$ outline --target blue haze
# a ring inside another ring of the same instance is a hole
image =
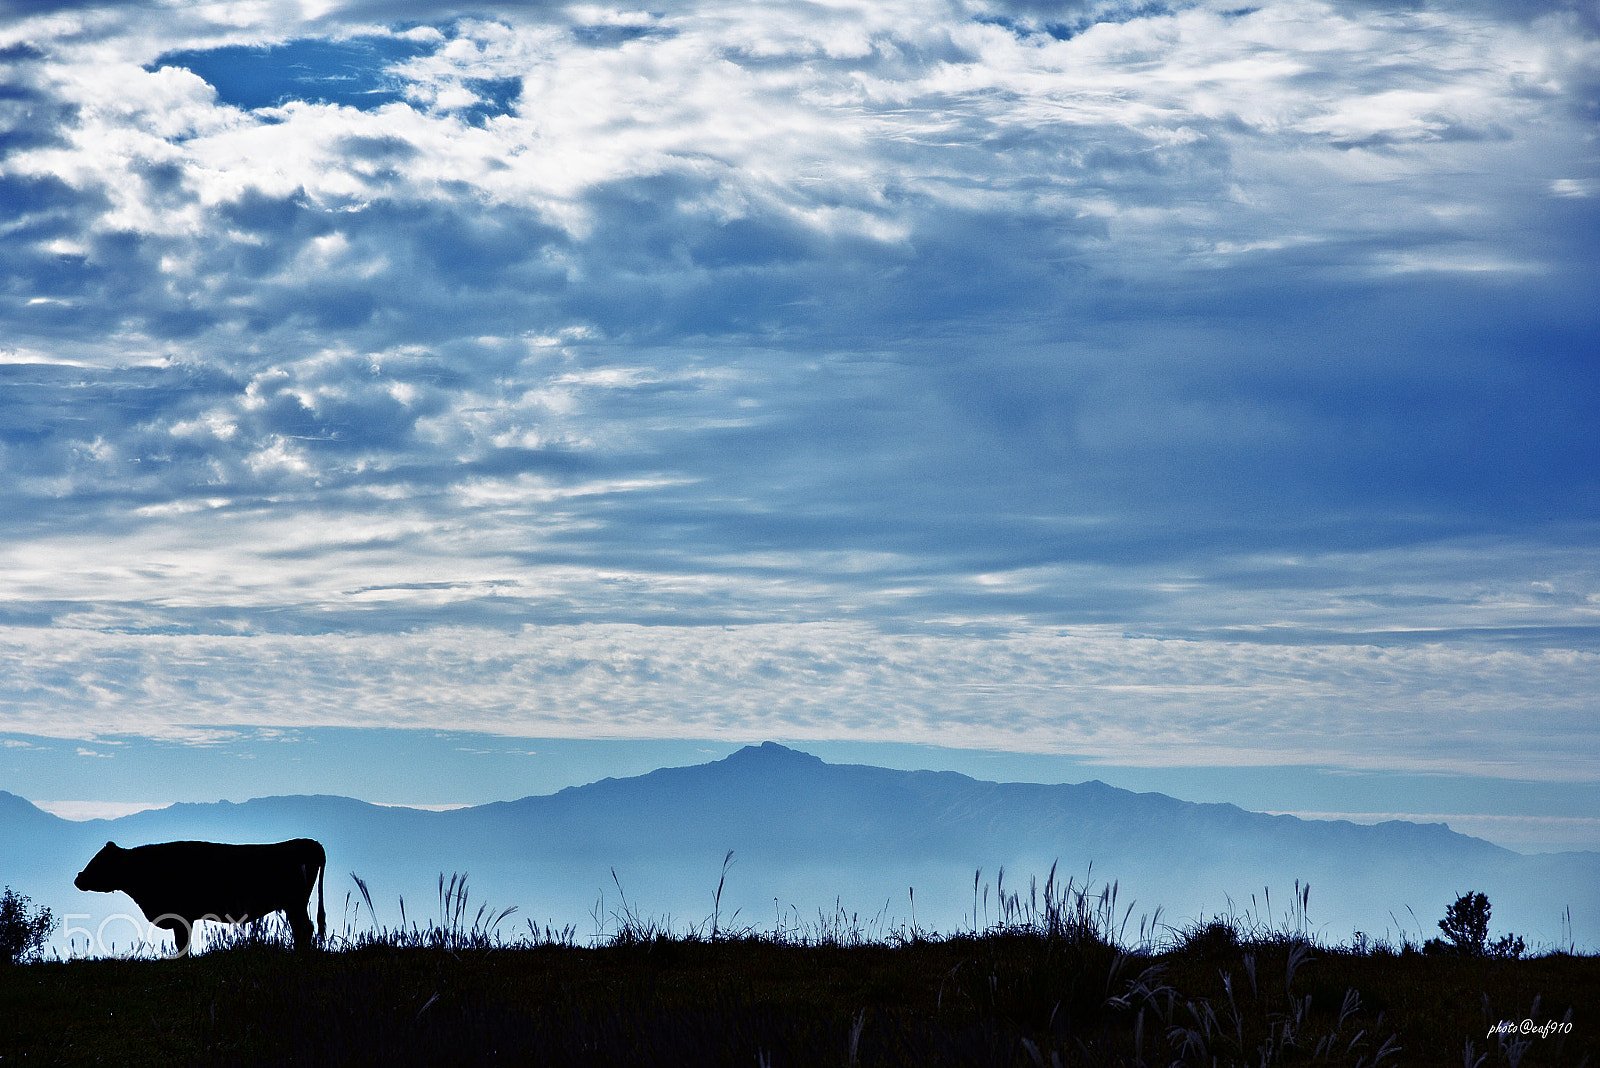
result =
[[[631,915],[686,930],[716,917],[725,928],[804,928],[838,915],[880,939],[915,924],[947,934],[1000,920],[999,895],[1041,890],[1053,866],[1059,881],[1115,891],[1123,944],[1166,939],[1217,914],[1333,943],[1348,943],[1357,929],[1396,946],[1437,934],[1432,922],[1465,886],[1486,892],[1495,906],[1496,932],[1517,931],[1538,951],[1592,949],[1597,934],[1595,884],[1600,852],[1522,856],[1434,824],[1387,822],[1372,827],[1249,813],[1231,805],[1194,805],[1152,793],[1130,793],[1094,781],[1072,785],[996,784],[951,773],[905,772],[827,762],[769,743],[707,763],[603,781],[546,795],[439,813],[376,807],[337,797],[273,797],[237,804],[180,805],[110,821],[65,825],[8,793],[0,859],[31,895],[72,919],[84,951],[82,932],[134,931],[125,899],[73,892],[71,874],[107,837],[125,846],[170,839],[271,840],[312,834],[327,846],[335,932],[357,921],[352,902],[364,900],[351,872],[368,884],[381,923],[396,924],[402,896],[410,919],[426,922],[436,904],[439,874],[465,873],[478,903],[520,908],[514,927],[572,926],[581,939],[605,935]],[[1308,884],[1311,892],[1302,918],[1294,898]],[[722,899],[714,898],[731,850]]]

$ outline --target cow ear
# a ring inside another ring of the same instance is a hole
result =
[[[109,840],[106,844],[106,848],[111,850],[115,850],[119,849],[115,842]]]

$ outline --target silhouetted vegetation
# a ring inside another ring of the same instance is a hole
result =
[[[8,885],[0,894],[0,965],[14,964],[37,957],[50,933],[56,928],[56,921],[49,908],[29,909],[30,899],[14,892]]]
[[[1492,909],[1486,895],[1469,891],[1458,898],[1447,910],[1446,916],[1437,924],[1448,940],[1430,939],[1424,946],[1425,951],[1437,953],[1448,952],[1475,957],[1520,958],[1526,950],[1525,941],[1519,936],[1507,934],[1492,944],[1488,944],[1488,927]]]
[[[1119,902],[1115,883],[1092,890],[1052,874],[1021,889],[974,884],[973,922],[966,931],[942,935],[905,923],[876,929],[842,908],[764,931],[728,927],[715,904],[708,920],[678,931],[643,917],[625,895],[595,917],[597,934],[581,941],[573,927],[513,926],[515,910],[471,905],[465,877],[440,878],[437,920],[376,923],[369,888],[359,879],[324,953],[295,955],[281,919],[203,931],[193,958],[161,961],[148,945],[123,958],[42,960],[0,975],[0,1061],[37,1063],[707,1065],[1375,1065],[1575,1065],[1600,1063],[1600,958],[1555,952],[1523,959],[1486,952],[1426,953],[1408,936],[1326,945],[1311,934],[1307,886],[1274,918],[1268,897],[1240,915],[1206,917],[1175,928]],[[1487,901],[1480,940],[1475,901],[1445,917],[1472,945],[1487,945]]]

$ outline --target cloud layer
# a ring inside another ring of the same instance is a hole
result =
[[[1600,766],[1594,724],[1600,463],[1597,106],[1600,38],[1581,8],[1460,2],[1405,7],[1278,0],[1264,4],[682,3],[654,13],[599,6],[374,3],[0,6],[0,397],[0,703],[8,730],[172,734],[207,724],[455,725],[515,734],[881,738],[1080,752],[1128,762],[1261,760],[1464,770],[1567,780]]]

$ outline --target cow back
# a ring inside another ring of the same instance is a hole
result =
[[[307,838],[272,844],[230,844],[188,841],[153,844],[124,850],[120,865],[124,889],[151,919],[163,913],[192,919],[209,916],[236,921],[259,918],[275,911],[296,908],[303,911],[326,857],[320,844]]]

